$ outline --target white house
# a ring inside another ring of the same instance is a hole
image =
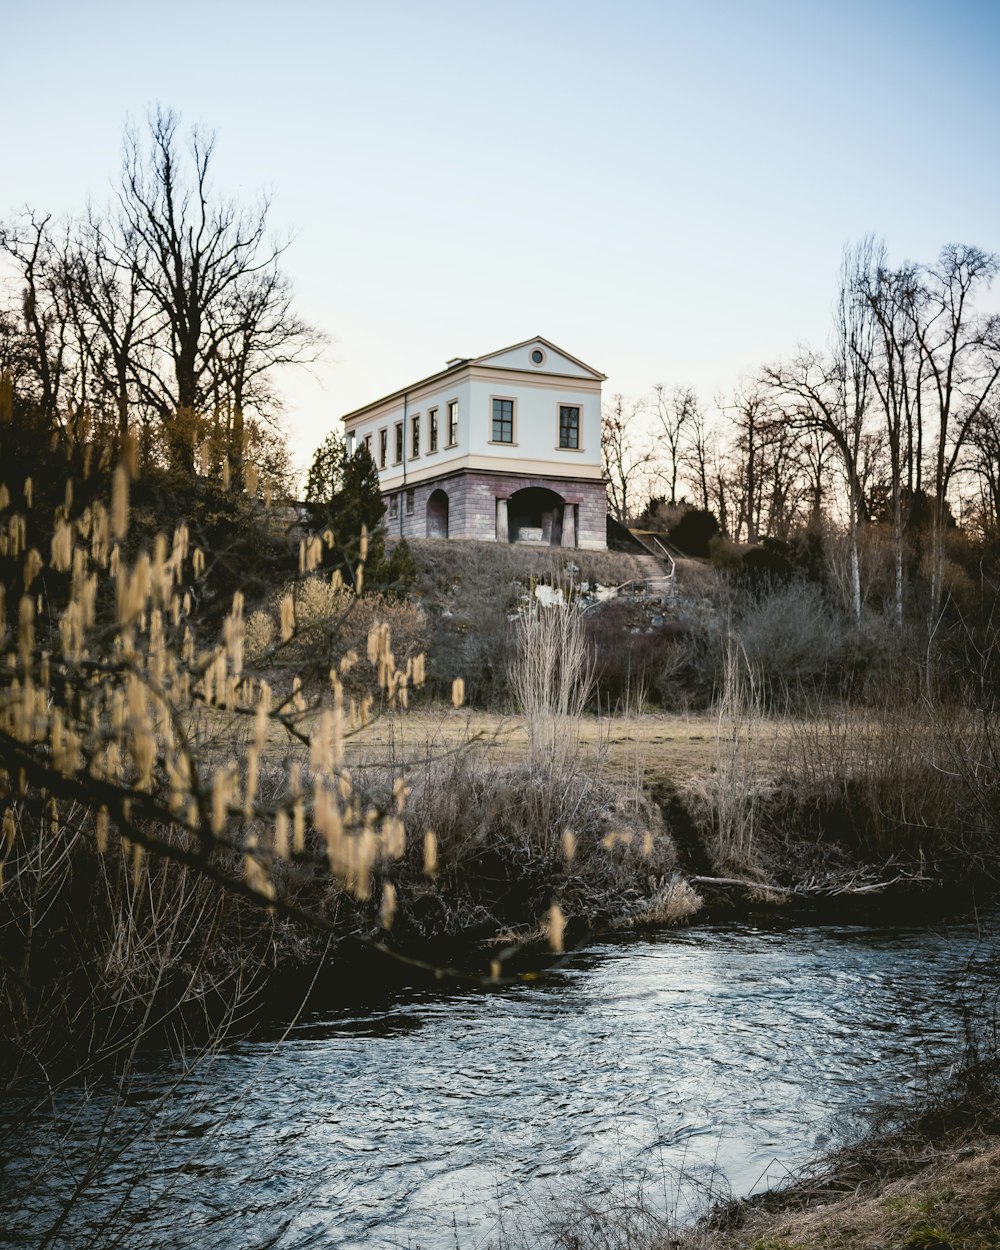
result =
[[[378,470],[390,531],[406,536],[450,537],[603,549],[606,545],[607,504],[600,449],[601,389],[605,376],[539,336],[478,358],[449,360],[444,370],[347,414],[343,419],[349,451],[367,443]]]

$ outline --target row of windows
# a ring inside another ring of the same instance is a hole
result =
[[[515,441],[515,399],[495,397],[492,401],[491,442],[512,445]],[[581,406],[559,404],[558,445],[559,449],[580,450]],[[441,432],[438,407],[432,407],[427,411],[426,452],[432,454],[438,451]],[[459,401],[450,401],[446,407],[446,450],[458,445]],[[421,413],[409,417],[409,460],[419,458],[421,454]],[[393,430],[393,465],[403,461],[407,434],[405,421],[396,421]],[[385,427],[379,430],[376,463],[381,470],[388,465],[389,429]],[[364,444],[374,457],[371,434],[363,439]]]
[[[438,407],[433,407],[427,411],[427,454],[437,453],[442,431]],[[377,457],[372,448],[372,435],[365,435],[363,443],[374,457],[379,468],[387,468],[388,458],[389,431],[386,427],[378,431]],[[452,448],[458,445],[459,404],[457,400],[446,404],[446,428],[447,440],[444,448]],[[419,458],[421,451],[421,414],[416,414],[409,418],[409,459]],[[393,464],[403,461],[406,432],[404,421],[397,421],[393,429]]]
[[[495,443],[513,444],[515,440],[515,400],[497,397],[492,399],[492,422],[491,441]],[[580,450],[581,409],[578,405],[559,404],[558,445],[559,449]]]

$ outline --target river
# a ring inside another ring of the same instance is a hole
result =
[[[107,1091],[71,1092],[19,1134],[18,1161],[3,1177],[8,1198],[32,1177],[31,1198],[0,1204],[0,1245],[37,1246],[61,1199],[79,1187],[55,1246],[204,1247],[220,1250],[385,1247],[466,1250],[527,1240],[560,1211],[642,1194],[647,1207],[685,1221],[698,1211],[709,1192],[745,1194],[774,1182],[835,1140],[865,1109],[909,1091],[927,1065],[960,1053],[963,1003],[977,998],[989,980],[994,917],[987,926],[966,922],[933,929],[702,927],[592,946],[540,981],[501,991],[403,992],[366,1009],[340,1008],[303,1019],[285,1039],[236,1043],[187,1072],[174,1062],[146,1063],[124,1100],[113,1107]]]

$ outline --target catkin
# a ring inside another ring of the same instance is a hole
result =
[[[119,464],[115,469],[112,479],[112,503],[111,514],[112,532],[115,538],[122,539],[126,534],[128,527],[129,497],[129,484],[127,472],[123,465]]]
[[[428,829],[424,835],[424,847],[423,870],[424,874],[429,877],[434,877],[438,867],[438,850],[436,833]]]
[[[548,940],[551,949],[556,952],[562,952],[564,948],[565,919],[562,911],[558,904],[553,901],[548,914]]]
[[[380,923],[382,928],[387,931],[391,929],[396,910],[397,902],[396,890],[392,883],[387,881],[383,887],[383,893],[380,910]]]

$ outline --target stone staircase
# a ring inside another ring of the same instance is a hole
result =
[[[644,550],[631,552],[643,576],[618,586],[583,611],[592,610],[608,600],[630,595],[658,599],[664,604],[670,603],[674,592],[675,578],[675,563],[673,554],[653,535],[632,532],[635,541]]]
[[[676,568],[673,552],[656,535],[632,530],[632,536],[644,549],[645,554],[636,554],[635,558],[646,577],[646,594],[658,596],[665,602],[669,601],[674,591]]]

